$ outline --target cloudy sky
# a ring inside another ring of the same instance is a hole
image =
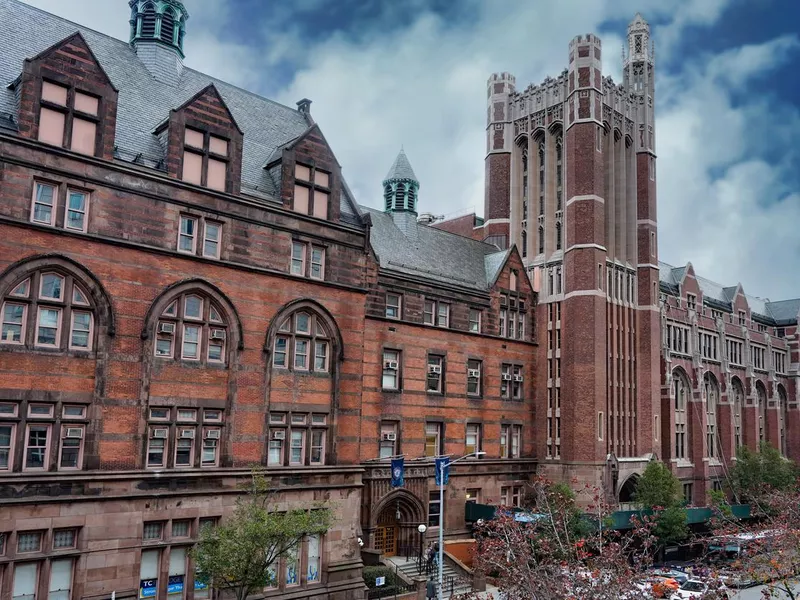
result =
[[[656,43],[658,188],[661,259],[676,265],[691,261],[699,273],[729,286],[740,280],[748,293],[775,300],[800,295],[800,77],[796,69],[800,55],[800,39],[794,26],[800,21],[800,5],[794,0],[447,0],[183,0],[190,13],[186,43],[187,65],[293,106],[302,97],[313,99],[312,112],[329,140],[360,203],[380,206],[380,183],[402,144],[421,182],[421,210],[446,215],[482,210],[486,79],[493,71],[513,72],[520,88],[561,72],[567,64],[568,41],[576,34],[596,32],[604,39],[604,71],[619,80],[621,51],[626,25],[638,9],[651,24]],[[119,38],[127,39],[129,11],[126,0],[25,0],[31,4]]]

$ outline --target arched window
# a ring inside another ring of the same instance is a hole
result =
[[[328,373],[330,369],[331,335],[321,318],[310,312],[303,310],[299,310],[284,319],[279,328],[274,340],[272,361],[273,367],[300,372]]]
[[[405,209],[405,183],[397,183],[395,193],[395,209]]]
[[[732,378],[733,409],[734,431],[734,446],[737,451],[743,445],[742,434],[744,391],[741,382],[738,378]]]
[[[689,455],[688,432],[689,422],[687,418],[687,412],[688,396],[690,392],[688,380],[683,372],[679,370],[673,373],[673,395],[675,415],[675,458],[679,460],[687,460],[691,457]]]
[[[788,405],[788,401],[786,391],[782,385],[777,386],[779,401],[778,420],[779,438],[780,450],[783,456],[788,456],[788,442],[786,434],[786,426]]]
[[[717,408],[719,400],[719,388],[715,377],[710,373],[706,373],[704,377],[704,381],[706,408],[706,434],[707,456],[713,458],[718,456],[717,431]]]
[[[541,226],[539,226],[538,231],[538,253],[543,255],[544,251],[544,228]]]
[[[156,18],[156,14],[154,6],[152,4],[148,4],[145,8],[141,16],[141,26],[140,31],[141,37],[148,38],[155,38]]]
[[[13,283],[2,304],[2,333],[0,343],[31,348],[84,352],[91,351],[95,346],[95,307],[87,290],[70,273],[44,268],[26,275],[22,280]]]
[[[172,299],[166,306],[157,320],[154,349],[155,356],[162,359],[171,359],[213,364],[227,364],[228,324],[223,317],[223,311],[207,295],[197,291],[188,291]]]
[[[539,163],[538,167],[539,173],[539,215],[544,215],[545,193],[545,143],[543,139],[539,142],[538,151],[538,155]]]
[[[527,257],[527,233],[524,229],[521,234],[522,258],[523,256],[523,258]]]
[[[758,418],[759,443],[766,442],[767,408],[767,399],[766,390],[762,382],[758,381],[756,385],[757,408],[759,417]]]
[[[562,247],[562,226],[560,222],[556,222],[556,249],[561,251]]]
[[[528,194],[528,152],[527,148],[523,148],[522,153],[522,196],[524,200],[527,200]]]
[[[563,176],[563,139],[561,134],[559,134],[556,141],[556,210],[558,211],[562,210],[562,198]]]
[[[161,40],[170,44],[174,44],[175,42],[174,35],[175,37],[175,17],[171,8],[167,8],[162,15],[160,35]]]

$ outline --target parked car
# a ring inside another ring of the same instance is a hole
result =
[[[679,589],[670,597],[670,600],[685,600],[699,598],[712,589],[708,582],[696,579],[690,579],[681,585]],[[721,586],[718,590],[720,591],[722,600],[728,600],[729,597],[725,586]]]

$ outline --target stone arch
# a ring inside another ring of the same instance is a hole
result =
[[[338,363],[344,360],[344,348],[341,333],[334,317],[325,307],[315,300],[306,298],[291,301],[279,309],[273,317],[267,331],[264,346],[264,352],[267,353],[268,363],[271,358],[274,340],[280,326],[287,317],[296,312],[304,309],[317,315],[327,327],[333,344],[332,356],[336,358],[332,363],[332,371]]]
[[[190,291],[197,291],[209,297],[222,309],[225,319],[229,325],[232,337],[229,344],[231,349],[235,348],[240,351],[244,348],[243,328],[238,312],[226,294],[213,284],[202,279],[196,278],[176,282],[166,287],[153,301],[145,317],[141,336],[142,340],[149,340],[152,336],[159,317],[167,307],[174,297]]]
[[[24,258],[10,265],[0,275],[0,300],[8,295],[14,287],[37,271],[44,269],[50,270],[74,277],[90,295],[96,311],[96,326],[98,330],[98,349],[105,347],[105,338],[115,336],[115,320],[112,299],[98,278],[82,264],[66,256],[58,254],[44,254]]]
[[[520,148],[524,148],[527,146],[528,140],[528,135],[525,133],[519,133],[515,139],[515,145],[519,147]]]
[[[617,495],[619,503],[631,503],[635,502],[635,496],[640,476],[638,473],[633,473],[620,484]]]
[[[691,381],[685,370],[678,366],[672,372],[670,395],[671,409],[674,413],[675,433],[674,439],[669,442],[674,445],[672,455],[679,460],[686,459],[691,459],[692,437],[690,408],[691,404]]]
[[[414,494],[407,490],[402,488],[396,488],[387,494],[376,503],[371,512],[370,517],[369,527],[373,528],[377,525],[381,515],[386,509],[399,510],[401,514],[401,520],[408,522],[416,522],[416,525],[426,522],[427,517],[425,507],[421,501]]]
[[[417,529],[419,525],[427,523],[427,515],[423,503],[413,494],[406,489],[398,488],[388,493],[377,503],[371,512],[369,522],[370,546],[387,554],[417,552],[422,548],[422,536]]]
[[[547,127],[548,132],[554,137],[557,137],[563,133],[563,124],[561,120],[554,120]]]
[[[758,444],[768,441],[767,426],[768,428],[767,409],[767,400],[768,396],[766,387],[761,380],[756,380],[754,387],[755,389],[755,399],[757,415],[758,429]]]

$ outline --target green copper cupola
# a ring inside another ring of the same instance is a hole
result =
[[[155,78],[166,83],[175,83],[182,73],[184,53],[183,48],[187,21],[189,17],[188,12],[180,0],[129,0],[131,10],[130,25],[130,43],[138,56]]]
[[[420,184],[403,149],[402,148],[383,182],[385,205],[386,212],[407,212],[417,215],[417,208],[418,192]]]

